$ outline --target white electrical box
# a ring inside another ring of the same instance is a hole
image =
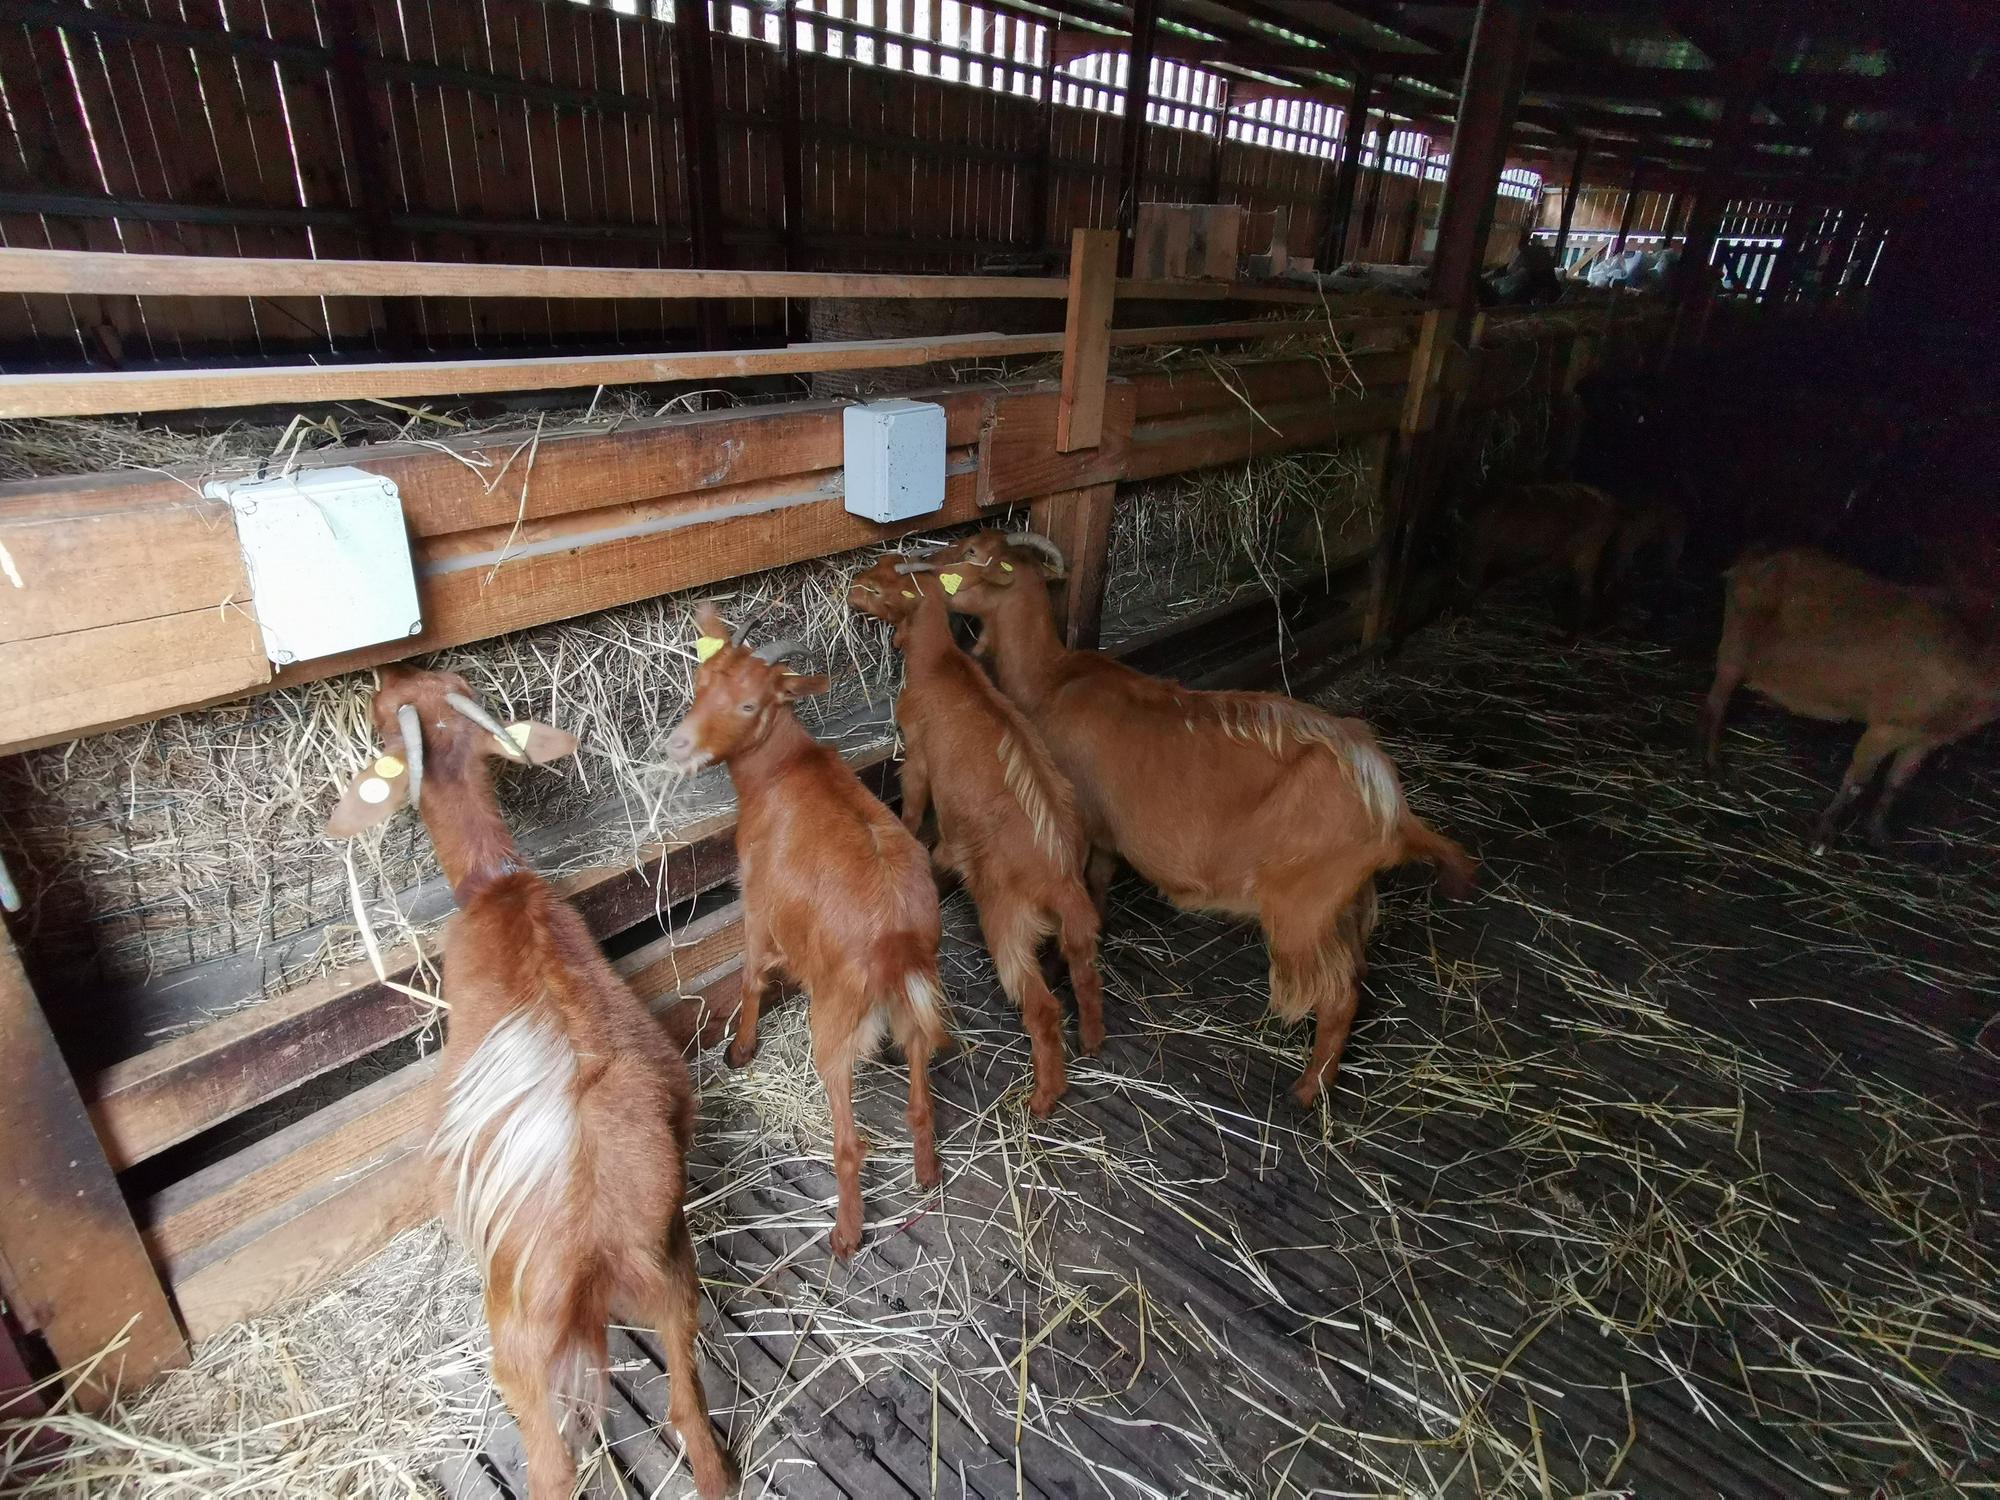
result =
[[[945,496],[946,450],[946,416],[938,404],[902,399],[887,399],[845,407],[843,417],[846,510],[880,524],[921,515],[941,509]]]
[[[349,467],[300,471],[280,478],[212,480],[205,493],[231,506],[268,658],[281,666],[417,634],[422,627],[412,563],[398,489],[388,478]]]

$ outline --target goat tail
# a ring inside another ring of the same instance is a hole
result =
[[[1437,869],[1439,885],[1450,898],[1456,900],[1469,899],[1477,884],[1478,862],[1460,844],[1440,833],[1414,814],[1406,811],[1400,827],[1404,862],[1416,861],[1429,863]]]
[[[894,1028],[900,1037],[904,1024],[912,1027],[938,1047],[944,1045],[948,1027],[947,1001],[939,976],[934,943],[926,943],[918,935],[904,933],[887,938],[876,946],[870,991],[892,1016],[902,1018]]]
[[[554,1006],[538,1002],[518,1007],[487,1032],[465,1064],[448,1080],[440,1122],[429,1149],[441,1183],[448,1191],[451,1225],[480,1264],[491,1300],[498,1290],[493,1277],[503,1259],[511,1264],[515,1301],[545,1225],[556,1220],[578,1166],[580,1127],[575,1095],[578,1056]]]

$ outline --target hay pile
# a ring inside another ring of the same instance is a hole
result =
[[[1112,645],[1168,620],[1257,591],[1275,595],[1287,585],[1308,585],[1367,550],[1379,529],[1378,496],[1366,482],[1365,453],[1358,443],[1322,451],[1292,454],[1181,474],[1121,488],[1114,513],[1107,569],[1104,637]]]

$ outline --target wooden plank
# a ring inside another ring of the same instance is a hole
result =
[[[71,736],[79,724],[129,721],[160,716],[187,704],[233,696],[273,680],[261,634],[253,619],[242,608],[207,608],[54,635],[0,642],[0,743],[11,749]]]
[[[359,1173],[237,1232],[241,1239],[211,1261],[174,1280],[174,1298],[192,1338],[201,1340],[298,1295],[367,1258],[430,1213],[431,1177],[421,1127],[408,1132]]]
[[[434,1055],[400,1069],[279,1130],[248,1147],[161,1190],[148,1202],[144,1239],[157,1264],[188,1267],[201,1250],[300,1195],[379,1157],[426,1125],[437,1059]]]
[[[1123,472],[1135,419],[1136,391],[1130,382],[1118,381],[1108,385],[1097,444],[1074,452],[1061,451],[1058,438],[1062,399],[1057,391],[1011,397],[996,403],[979,462],[982,505],[1013,503],[1118,479]]]
[[[1056,446],[1063,453],[1095,447],[1102,435],[1119,239],[1114,231],[1078,229],[1072,235],[1070,282],[1065,331],[1061,342],[1063,357]]]
[[[1301,399],[1308,392],[1324,394],[1331,401],[1358,390],[1371,396],[1400,393],[1408,376],[1411,354],[1407,348],[1352,354],[1345,361],[1329,363],[1310,358],[1259,360],[1232,369],[1228,386],[1204,372],[1195,374],[1137,375],[1131,380],[1136,392],[1136,417],[1139,422],[1206,411],[1251,408]]]
[[[0,487],[0,558],[7,576],[0,584],[0,640],[11,643],[195,610],[216,611],[228,601],[247,601],[249,590],[231,514],[226,504],[205,500],[178,483],[127,490],[86,480],[55,480],[44,485]]]
[[[39,1334],[63,1368],[77,1367],[120,1343],[75,1386],[74,1397],[85,1410],[99,1409],[121,1388],[134,1387],[186,1358],[186,1346],[110,1167],[97,1145],[84,1106],[8,935],[0,931],[0,1138],[6,1145],[6,1170],[0,1173],[0,1288],[14,1317],[25,1329]]]
[[[1050,538],[1062,551],[1069,568],[1055,600],[1058,627],[1068,645],[1076,649],[1096,649],[1099,640],[1116,484],[1104,483],[1051,495],[1030,508],[1032,529]]]
[[[0,376],[0,418],[94,415],[126,412],[567,389],[594,386],[712,379],[836,370],[893,368],[987,357],[1054,353],[1064,348],[1061,336],[1050,334],[965,334],[918,338],[795,345],[778,348],[663,355],[566,356],[157,372],[133,371]]]
[[[1268,406],[1255,413],[1219,411],[1166,421],[1142,422],[1135,427],[1123,478],[1135,480],[1314,447],[1335,439],[1381,431],[1393,426],[1403,404],[1399,396],[1373,396],[1337,403],[1322,396],[1315,399]]]

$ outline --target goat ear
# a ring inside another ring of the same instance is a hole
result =
[[[702,601],[695,607],[694,618],[699,638],[705,640],[717,640],[727,646],[733,639],[733,632],[715,605],[709,601]]]
[[[507,734],[521,750],[524,757],[531,764],[545,764],[575,754],[581,745],[577,737],[566,732],[535,721],[518,721],[505,726]],[[481,743],[493,753],[502,753],[488,738]]]
[[[365,766],[352,779],[324,825],[324,833],[333,838],[351,838],[384,822],[408,802],[410,779],[404,762],[396,756],[381,754]]]
[[[778,691],[782,701],[789,702],[827,692],[830,687],[830,679],[824,674],[800,675],[787,673],[781,680]]]

